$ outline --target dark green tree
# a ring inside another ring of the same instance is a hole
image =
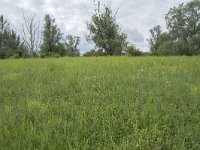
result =
[[[6,56],[7,48],[6,41],[5,39],[8,34],[9,29],[9,25],[7,21],[7,20],[4,19],[3,15],[1,15],[0,18],[0,58],[5,58]]]
[[[46,16],[45,14],[45,21],[43,33],[43,41],[41,47],[41,54],[45,55],[49,55],[54,54],[64,55],[65,52],[62,51],[66,51],[64,49],[64,47],[61,42],[62,36],[63,35],[60,30],[55,23],[55,19],[52,19],[48,13]]]
[[[88,30],[90,31],[90,35],[88,37],[89,40],[93,41],[96,45],[97,47],[102,48],[105,50],[107,55],[121,55],[122,52],[124,47],[126,46],[126,38],[127,38],[126,34],[122,33],[120,28],[116,21],[116,14],[118,13],[113,13],[110,6],[108,5],[104,5],[103,9],[100,8],[100,3],[99,1],[97,6],[95,6],[94,14],[93,14],[90,22],[88,23],[87,24]]]
[[[14,30],[10,29],[10,26],[7,20],[5,19],[4,18],[2,14],[0,17],[0,58],[7,58],[17,53],[21,49],[20,38]]]

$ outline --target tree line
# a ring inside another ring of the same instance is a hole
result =
[[[4,17],[2,14],[0,17],[0,57],[1,59],[13,57],[16,58],[21,58],[19,57],[25,58],[36,57],[40,56],[41,57],[50,57],[71,56],[80,56],[79,51],[77,47],[79,43],[80,39],[78,36],[68,35],[64,38],[63,35],[60,30],[55,23],[55,19],[54,19],[48,14],[45,15],[44,23],[44,27],[42,32],[40,32],[40,23],[35,21],[35,15],[30,16],[28,17],[23,14],[24,22],[25,22],[22,27],[23,27],[23,33],[22,38],[12,29],[11,28],[8,22]],[[40,39],[41,35],[43,37],[41,42],[40,43]]]
[[[145,53],[136,48],[134,44],[127,42],[127,34],[123,33],[116,20],[117,10],[113,12],[110,5],[101,5],[100,1],[94,4],[94,11],[89,22],[87,22],[87,27],[90,33],[87,37],[87,41],[95,43],[96,48],[85,53],[83,56],[97,56],[128,55],[132,56],[151,55],[200,55],[200,0],[193,0],[186,3],[183,3],[176,7],[171,8],[165,17],[167,27],[167,31],[163,32],[160,25],[155,26],[150,32],[151,37],[148,39],[150,48],[150,53]],[[56,24],[56,20],[48,14],[45,15],[44,20],[44,25],[41,32],[40,27],[40,22],[36,22],[35,15],[27,16],[23,13],[23,17],[24,23],[22,27],[24,31],[21,38],[10,26],[8,22],[2,14],[0,17],[0,59],[13,57],[15,58],[42,57],[49,57],[72,56],[80,56],[80,52],[78,48],[80,41],[80,37],[73,35],[64,35]]]
[[[187,4],[181,3],[178,7],[174,7],[170,9],[165,18],[167,27],[167,31],[166,32],[162,32],[160,25],[157,26],[150,30],[151,36],[150,40],[149,38],[150,50],[152,55],[199,55],[200,53],[200,0],[193,0],[186,3]]]

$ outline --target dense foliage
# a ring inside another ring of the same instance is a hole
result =
[[[104,49],[107,55],[121,55],[124,47],[126,46],[126,41],[127,35],[121,32],[120,28],[116,21],[116,14],[113,13],[111,9],[108,5],[104,5],[104,7],[101,11],[100,8],[100,2],[98,2],[98,6],[95,10],[94,14],[92,15],[91,22],[90,21],[87,25],[90,32],[89,39],[90,40],[91,40],[95,43],[97,47],[102,48]]]
[[[52,19],[48,13],[45,17],[45,21],[43,33],[43,42],[41,46],[41,54],[47,55],[51,53],[59,54],[61,55],[65,55],[64,48],[64,47],[61,42],[62,36],[63,35],[60,30],[55,23],[55,19]]]
[[[20,38],[13,29],[11,29],[9,24],[7,20],[1,14],[0,19],[0,59],[4,58],[8,58],[14,55],[18,55],[20,57],[24,56],[27,52],[23,49],[23,47],[20,42]]]
[[[133,45],[134,44],[129,43],[127,46],[126,50],[124,51],[126,55],[127,54],[129,56],[141,56],[146,54],[142,52]]]
[[[159,25],[150,30],[151,36],[149,40],[150,45],[150,49],[153,55],[195,55],[200,54],[200,4],[200,0],[193,0],[191,1],[190,1],[185,4],[183,3],[176,7],[171,8],[167,15],[166,16],[166,20],[168,32],[161,33],[161,29]]]

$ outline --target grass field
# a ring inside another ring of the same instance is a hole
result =
[[[128,57],[104,57],[100,58],[71,58],[20,60],[0,60],[0,149],[5,150],[21,150],[65,149],[84,150],[92,149],[105,150],[109,149],[118,150],[180,150],[200,150],[200,57],[140,57],[136,58]]]

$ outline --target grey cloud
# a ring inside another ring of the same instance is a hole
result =
[[[128,27],[126,28],[124,27],[125,30],[123,31],[126,33],[128,33],[128,37],[127,37],[129,41],[133,42],[134,43],[143,43],[144,42],[144,38],[142,34],[142,33],[139,32],[136,28],[132,28]]]

